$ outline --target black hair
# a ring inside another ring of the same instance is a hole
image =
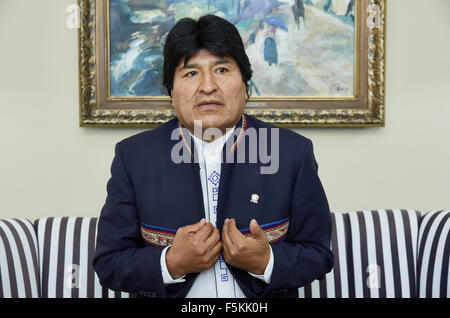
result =
[[[176,23],[167,36],[164,48],[163,83],[167,90],[169,96],[171,96],[171,91],[173,88],[173,81],[176,68],[183,57],[184,59],[184,64],[201,49],[205,49],[212,54],[221,57],[233,58],[239,68],[248,93],[249,88],[248,83],[250,81],[252,74],[251,66],[238,30],[233,24],[224,19],[214,15],[209,14],[203,16],[197,21],[191,18],[183,18]]]

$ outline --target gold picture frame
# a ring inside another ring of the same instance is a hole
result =
[[[245,112],[267,122],[280,126],[291,127],[375,127],[385,126],[385,18],[386,14],[385,0],[354,0],[354,25],[355,42],[354,51],[354,88],[352,96],[338,97],[302,96],[250,97]],[[110,96],[109,78],[109,0],[78,0],[81,16],[81,23],[79,31],[79,63],[80,127],[110,127],[147,128],[154,127],[171,119],[175,115],[168,96],[148,96],[142,97]]]

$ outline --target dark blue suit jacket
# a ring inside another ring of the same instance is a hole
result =
[[[205,215],[198,163],[174,163],[171,158],[172,148],[181,142],[171,138],[179,123],[176,118],[156,128],[125,139],[117,144],[111,170],[111,177],[107,185],[107,198],[99,219],[96,251],[93,264],[102,285],[114,290],[125,291],[148,297],[185,297],[198,274],[188,274],[184,283],[164,286],[160,266],[160,255],[165,245],[170,244],[178,228],[198,222]],[[238,150],[228,154],[224,146],[217,209],[217,228],[221,231],[225,218],[235,218],[237,227],[244,233],[248,231],[250,220],[254,217],[266,232],[274,229],[271,245],[274,256],[274,264],[270,285],[254,277],[244,271],[228,265],[237,282],[247,297],[298,297],[298,287],[305,285],[329,272],[333,265],[333,257],[330,250],[331,220],[327,199],[317,173],[318,168],[310,140],[287,129],[279,128],[279,170],[273,174],[261,174],[260,168],[265,164],[258,158],[257,162],[249,163],[250,137],[245,137],[253,128],[259,138],[262,131],[267,131],[270,152],[271,129],[275,127],[245,114],[246,134],[237,147],[245,148],[246,163],[227,162],[226,156],[237,156]],[[195,154],[195,147],[188,134],[184,134],[185,140]],[[258,204],[250,202],[252,194],[259,194]],[[242,127],[242,118],[235,127]]]

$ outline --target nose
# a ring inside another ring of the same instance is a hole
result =
[[[199,84],[199,91],[202,93],[206,94],[210,94],[216,92],[217,88],[217,84],[215,79],[212,74],[208,73],[210,72],[206,72],[204,73]]]

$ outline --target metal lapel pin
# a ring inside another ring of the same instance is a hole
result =
[[[257,194],[252,194],[251,197],[250,202],[257,204],[258,204],[259,199],[259,195]]]

